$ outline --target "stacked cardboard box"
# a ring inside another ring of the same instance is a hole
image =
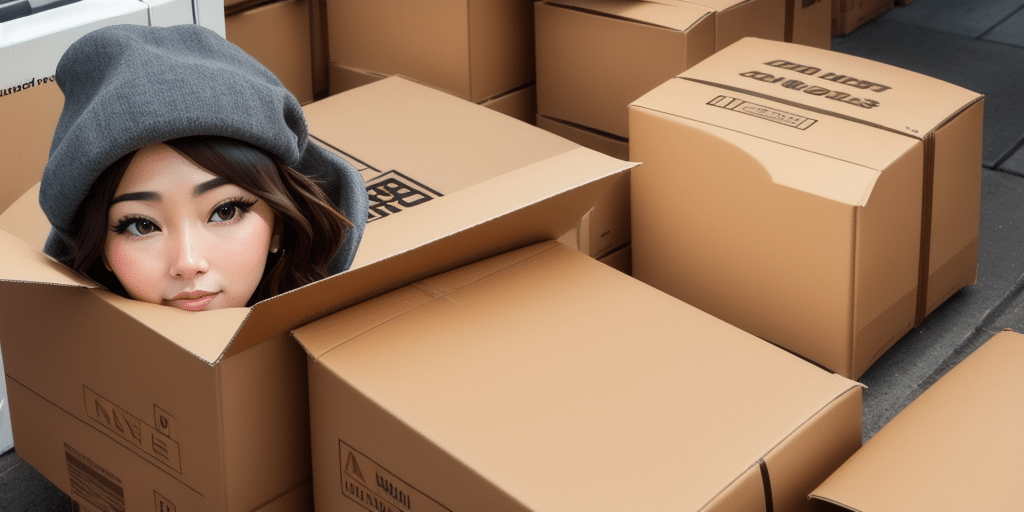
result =
[[[983,96],[954,85],[872,61],[803,46],[748,38],[727,48],[632,103],[630,113],[631,157],[644,164],[631,174],[634,276],[759,336],[852,378],[861,375],[885,350],[957,290],[974,282],[977,275]]]
[[[314,102],[313,65],[311,19],[311,0],[282,0],[239,11],[234,11],[225,17],[226,38],[244,50],[273,72],[287,89],[303,104]]]
[[[86,509],[104,501],[134,510],[216,510],[300,510],[309,504],[311,475],[305,354],[287,333],[296,327],[412,281],[520,246],[555,237],[568,230],[629,164],[581,147],[503,115],[395,77],[353,92],[357,109],[341,117],[359,133],[339,147],[366,162],[378,162],[374,155],[388,155],[386,172],[415,178],[444,193],[426,201],[406,195],[374,204],[377,212],[418,200],[414,210],[376,220],[367,227],[355,269],[248,307],[193,313],[118,297],[40,253],[40,235],[25,240],[0,230],[0,336],[18,454]],[[0,216],[0,225],[46,226],[33,196]],[[456,171],[481,171],[491,173],[461,178]],[[382,182],[385,193],[405,190]]]
[[[870,512],[917,510],[940,511],[985,510],[1024,510],[1024,471],[1020,463],[1024,453],[1024,338],[1020,333],[1003,331],[989,340],[925,391],[879,431],[838,470],[811,494],[814,499],[838,505],[849,511]]]
[[[534,43],[532,9],[533,0],[452,0],[412,3],[395,0],[339,0],[327,2],[326,15],[330,69],[330,90],[332,94],[387,76],[401,76],[480,104],[497,101],[515,105],[495,108],[503,112],[512,111],[516,117],[532,123],[536,109],[535,102]]]

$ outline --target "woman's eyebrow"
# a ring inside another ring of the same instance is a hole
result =
[[[114,197],[110,202],[110,206],[118,202],[127,201],[156,201],[160,199],[160,194],[155,192],[145,191],[143,192],[135,192],[127,193]]]
[[[193,196],[197,197],[209,191],[224,185],[231,184],[226,178],[221,177],[217,177],[206,182],[201,183],[194,188]]]

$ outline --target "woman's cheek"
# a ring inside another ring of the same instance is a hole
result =
[[[107,245],[107,261],[118,280],[133,299],[153,303],[160,303],[162,299],[162,273],[159,268],[161,259],[154,252],[152,246],[157,244],[146,244],[133,241],[115,239]]]

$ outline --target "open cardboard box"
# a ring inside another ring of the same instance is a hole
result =
[[[806,495],[861,446],[861,385],[823,370],[557,242],[549,240],[422,280],[297,329],[292,333],[309,353],[315,504],[318,510],[361,512],[365,510],[429,511],[629,510],[718,511],[813,510]]]
[[[926,390],[888,423],[845,463],[812,493],[812,498],[850,511],[871,512],[920,510],[943,511],[985,510],[994,511],[1024,510],[1024,419],[1024,334],[1005,331],[994,336]]]
[[[37,245],[0,230],[0,332],[15,439],[19,455],[88,511],[98,499],[132,510],[199,510],[296,510],[308,505],[310,466],[306,357],[288,334],[291,329],[418,279],[527,244],[556,237],[572,227],[598,197],[630,164],[577,146],[537,128],[429,88],[394,77],[332,98],[345,107],[330,112],[357,132],[343,147],[370,163],[383,154],[381,165],[428,182],[446,193],[406,211],[370,223],[352,270],[251,306],[196,313],[130,300],[110,293],[42,254]],[[46,225],[27,197],[14,218],[2,217],[2,223]],[[468,180],[455,176],[466,169],[491,173]],[[347,93],[359,100],[346,103]]]
[[[809,47],[750,38],[738,42],[648,93],[630,106],[630,157],[645,163],[631,173],[633,275],[746,330],[846,376],[858,377],[889,347],[956,291],[976,281],[979,225],[983,95],[932,78],[868,60]]]

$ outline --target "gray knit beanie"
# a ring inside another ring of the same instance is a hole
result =
[[[281,162],[317,181],[346,217],[354,223],[329,268],[333,275],[350,267],[367,220],[367,199],[364,182],[356,170],[347,162],[309,140],[306,123],[299,103],[270,71],[239,48],[208,29],[195,25],[160,27],[117,25],[93,31],[75,42],[62,57],[56,69],[56,79],[66,99],[56,130],[40,187],[40,205],[53,226],[43,251],[58,260],[71,254],[72,221],[99,175],[120,157],[150,144],[187,136],[202,135],[225,136],[253,144],[276,156]]]

